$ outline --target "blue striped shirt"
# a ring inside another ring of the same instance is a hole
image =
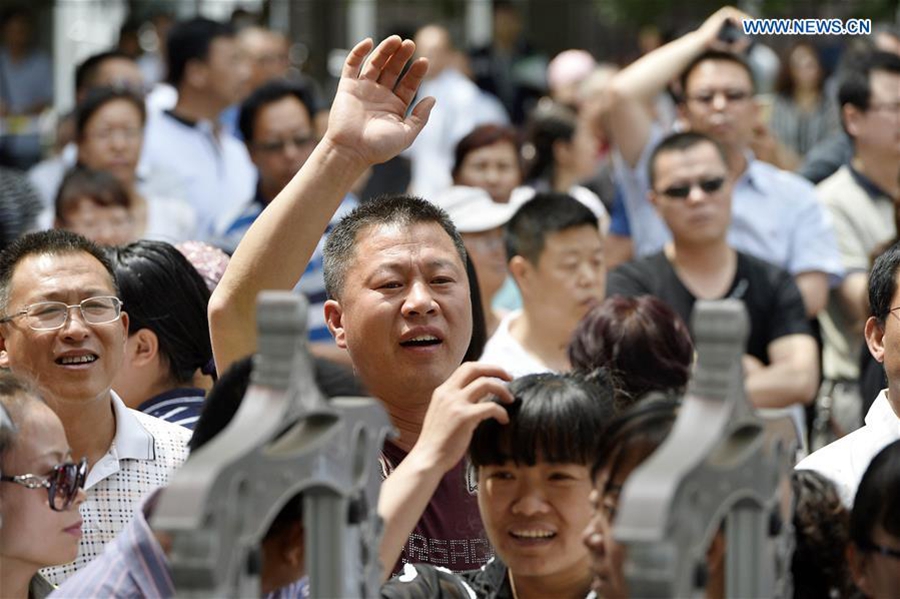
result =
[[[194,430],[205,400],[205,393],[203,389],[195,388],[176,388],[162,393],[140,404],[138,411],[184,427],[190,430]]]

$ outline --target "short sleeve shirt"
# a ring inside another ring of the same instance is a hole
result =
[[[765,364],[769,364],[768,345],[780,337],[793,334],[811,334],[810,325],[806,317],[802,297],[791,276],[785,270],[738,251],[735,276],[728,291],[723,298],[741,299],[749,314],[750,328],[746,352]],[[683,284],[664,253],[659,253],[622,265],[608,275],[607,296],[620,295],[631,297],[643,295],[653,295],[665,302],[690,326],[690,318],[696,298]]]

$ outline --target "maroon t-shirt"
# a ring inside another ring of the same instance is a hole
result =
[[[493,555],[493,550],[486,537],[478,508],[474,481],[468,480],[466,462],[464,458],[444,475],[419,521],[405,544],[399,561],[395,566],[394,572],[398,573],[404,563],[421,563],[444,567],[455,572],[481,568]],[[386,478],[402,461],[408,453],[386,440],[381,456],[382,474]]]

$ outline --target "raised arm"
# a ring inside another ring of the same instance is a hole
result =
[[[367,38],[351,50],[345,62],[324,136],[302,168],[255,221],[237,248],[209,303],[209,314],[212,345],[218,371],[224,371],[234,361],[256,350],[255,304],[258,293],[263,290],[290,290],[296,285],[336,209],[355,181],[369,166],[389,160],[410,145],[427,121],[434,99],[426,98],[420,101],[407,117],[407,111],[427,70],[427,60],[423,58],[414,61],[401,79],[401,73],[415,51],[414,42],[393,36],[384,40],[372,51],[373,41]]]
[[[608,88],[603,117],[607,129],[627,164],[632,168],[636,165],[647,142],[652,122],[651,106],[654,98],[698,56],[708,49],[716,47],[728,47],[718,40],[718,34],[724,23],[729,19],[739,26],[742,19],[749,16],[730,5],[719,10],[711,16],[697,29],[649,53],[636,61],[616,75]]]

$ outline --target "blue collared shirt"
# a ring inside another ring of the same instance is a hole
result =
[[[171,598],[176,594],[168,559],[155,537],[147,519],[159,496],[158,490],[146,499],[130,523],[106,548],[105,552],[69,579],[50,596],[60,598],[83,597],[130,598],[142,597],[149,598]],[[267,599],[308,598],[308,579],[304,577],[294,583],[267,595]]]
[[[198,420],[205,400],[205,393],[203,389],[197,388],[177,388],[162,393],[145,401],[138,407],[138,411],[171,423],[177,424],[193,431]]]
[[[814,187],[803,178],[756,159],[748,152],[746,169],[735,183],[732,195],[732,220],[727,240],[733,248],[780,266],[794,275],[812,271],[828,273],[832,285],[836,285],[844,274],[829,214],[817,200]],[[619,154],[615,156],[616,178],[622,191],[636,257],[641,257],[661,251],[666,243],[671,240],[671,233],[650,202],[648,196],[650,188],[647,170],[650,154],[665,134],[660,127],[654,126],[640,159],[633,169],[627,167]]]

